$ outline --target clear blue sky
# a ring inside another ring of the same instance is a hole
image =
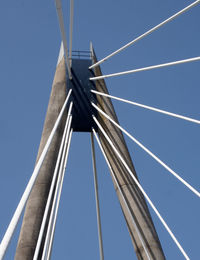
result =
[[[54,1],[9,0],[0,2],[0,81],[1,85],[0,106],[0,206],[0,237],[2,237],[33,170],[54,74],[61,40]],[[88,1],[75,0],[73,50],[89,50],[89,43],[92,42],[99,59],[120,47],[191,3],[191,0],[167,1],[130,0]],[[52,259],[89,260],[98,259],[98,247],[89,134],[75,133],[73,136],[56,230]],[[200,189],[199,158],[200,150],[199,125],[172,118],[115,101],[114,103],[121,124],[150,149],[198,190]],[[105,80],[111,94],[195,118],[200,119],[199,99],[200,95],[199,80],[200,61],[192,63]],[[126,139],[141,183],[165,219],[192,260],[199,260],[199,222],[200,216],[199,199],[133,143]],[[102,69],[105,74],[182,59],[199,56],[200,37],[199,32],[200,5],[189,11],[102,65]],[[98,151],[98,167],[105,260],[136,259],[128,233],[107,167],[102,156]],[[175,245],[153,212],[153,218],[167,259],[179,260],[184,259]],[[5,259],[13,259],[18,233],[18,229]],[[69,1],[63,1],[63,6],[66,28],[68,28],[69,14]]]

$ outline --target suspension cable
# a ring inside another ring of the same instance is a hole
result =
[[[165,67],[172,66],[185,63],[196,61],[198,61],[200,60],[200,56],[192,58],[177,61],[166,63],[155,65],[145,67],[137,69],[130,70],[116,73],[109,74],[95,77],[91,77],[90,80],[92,80],[92,81],[106,78],[119,76],[123,75],[136,73],[138,72],[150,70]]]
[[[42,152],[38,161],[35,167],[31,177],[28,183],[19,203],[17,207],[9,225],[0,245],[0,260],[2,260],[4,256],[14,232],[21,215],[29,196],[31,192],[36,179],[45,157],[50,145],[61,119],[64,112],[70,96],[72,90],[70,90],[68,94],[61,110],[56,121],[47,141]]]
[[[47,260],[49,260],[51,259],[52,247],[53,241],[55,230],[56,223],[58,211],[60,200],[62,189],[64,179],[67,163],[71,141],[73,130],[74,129],[71,129],[68,140],[66,153],[65,155],[64,162],[64,166],[62,174],[62,176],[59,188],[58,196],[56,205],[55,209],[54,216],[52,223],[52,231],[50,237],[48,249],[47,256]]]
[[[101,144],[97,135],[94,129],[92,129],[94,135],[102,153],[104,157],[110,171],[113,179],[117,186],[118,191],[119,190],[121,197],[128,212],[129,216],[130,216],[136,231],[142,245],[144,249],[146,255],[148,259],[148,260],[152,260],[151,259],[149,255],[148,250],[142,237],[141,233],[138,228],[136,223],[127,203],[124,195],[121,188],[119,183],[114,173],[106,155]]]
[[[49,193],[45,209],[41,226],[39,234],[35,251],[34,255],[33,260],[37,260],[41,244],[44,231],[47,221],[48,214],[49,212],[52,199],[53,193],[55,186],[58,174],[58,171],[60,163],[64,145],[65,140],[67,132],[67,128],[69,127],[69,120],[73,104],[71,101],[69,108],[65,126],[61,143],[58,155],[54,172],[53,177],[51,184]]]
[[[70,38],[69,43],[69,55],[70,67],[72,67],[72,47],[73,31],[73,25],[74,9],[74,0],[70,0],[70,35],[69,40]]]
[[[124,99],[114,96],[106,94],[107,93],[100,92],[93,90],[90,91],[92,92],[99,95],[107,97],[124,102],[130,104],[140,107],[157,112],[168,115],[174,117],[186,120],[187,121],[189,121],[195,123],[200,124],[200,120],[198,120],[188,117],[173,113],[163,110],[153,107],[138,103]]]
[[[186,260],[190,260],[190,259],[180,244],[171,230],[153,203],[137,179],[134,175],[125,161],[112,142],[106,133],[101,125],[98,121],[94,115],[93,118],[98,127],[103,134],[106,139],[123,164],[135,183],[143,194],[146,199],[149,203],[152,208],[158,217],[165,228],[168,232],[175,243],[185,258]]]
[[[155,155],[143,145],[135,138],[131,135],[123,128],[112,119],[98,107],[93,103],[92,102],[93,107],[94,107],[103,115],[108,119],[123,132],[132,140],[139,146],[144,150],[153,158],[166,169],[174,176],[180,181],[195,194],[199,197],[200,197],[200,193],[187,182],[174,171],[162,161]]]
[[[99,249],[100,256],[100,260],[104,260],[103,244],[102,235],[101,222],[100,209],[99,202],[98,185],[97,171],[96,166],[95,150],[93,134],[91,131],[91,139],[92,157],[93,167],[94,183],[95,193],[96,209],[97,221],[98,231]]]
[[[47,231],[45,240],[42,258],[42,260],[47,259],[48,252],[51,241],[51,237],[53,232],[54,232],[54,222],[56,222],[55,216],[56,208],[58,207],[56,203],[57,203],[60,191],[60,187],[63,173],[64,165],[65,161],[66,151],[68,151],[68,148],[67,148],[70,143],[69,140],[69,136],[71,136],[70,129],[71,124],[72,120],[72,116],[70,116],[69,122],[65,139],[64,146],[62,154],[61,161],[59,165],[59,171],[57,180],[56,187],[52,204],[51,211],[49,219]]]
[[[104,58],[97,62],[88,68],[91,69],[99,65],[113,56],[117,54],[128,47],[132,45],[146,36],[150,34],[154,31],[158,29],[167,23],[171,21],[177,17],[190,9],[200,3],[200,0],[198,0],[194,2],[178,12],[167,19],[160,23],[143,34],[133,40],[120,48]]]
[[[65,32],[63,16],[62,9],[61,1],[59,0],[55,0],[55,3],[58,17],[59,21],[59,25],[61,33],[62,40],[64,45],[64,50],[66,59],[66,63],[69,76],[70,79],[72,79],[70,64],[69,62],[68,51],[66,36]]]

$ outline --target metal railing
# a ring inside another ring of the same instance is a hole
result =
[[[81,58],[79,59],[84,58],[91,58],[91,52],[89,51],[84,51],[74,50],[76,51],[72,51],[72,58]]]

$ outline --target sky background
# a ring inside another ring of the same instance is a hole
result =
[[[61,39],[54,1],[24,0],[0,1],[0,81],[1,85],[0,108],[0,237],[2,237],[31,175],[34,167],[58,56]],[[73,50],[89,50],[89,44],[92,40],[98,59],[102,58],[188,5],[193,2],[186,0],[173,1],[147,0],[112,0],[90,1],[74,0],[74,23]],[[90,133],[74,133],[72,141],[57,223],[52,259],[88,260],[99,259],[90,142]],[[113,100],[120,123],[140,141],[198,190],[200,189],[199,158],[200,146],[199,125],[131,106]],[[131,141],[126,138],[129,150],[142,185],[192,260],[199,260],[199,222],[200,216],[199,199]],[[117,96],[195,118],[200,120],[199,97],[200,97],[199,76],[200,61],[186,64],[109,79],[105,81],[110,93]],[[199,56],[200,37],[199,32],[200,5],[198,5],[176,19],[103,64],[101,69],[105,74]],[[108,169],[96,144],[104,248],[105,260],[136,259],[131,242],[111,180]],[[167,259],[184,259],[176,246],[151,209],[150,210]],[[19,231],[18,227],[5,259],[13,259]],[[69,24],[69,1],[64,0],[63,7],[67,36]]]

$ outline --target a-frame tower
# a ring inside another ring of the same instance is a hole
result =
[[[108,160],[115,178],[112,177],[114,185],[128,228],[133,244],[138,259],[165,259],[161,246],[144,197],[128,173],[127,170],[119,159],[93,119],[93,115],[97,118],[103,128],[133,173],[137,177],[130,155],[123,136],[122,132],[92,107],[91,102],[92,101],[115,121],[119,122],[110,98],[93,95],[90,90],[94,89],[100,92],[108,93],[104,80],[99,80],[93,83],[89,80],[90,75],[101,76],[101,68],[97,67],[90,71],[88,69],[89,66],[97,61],[93,48],[91,46],[89,59],[72,59],[72,79],[69,79],[66,67],[63,46],[61,46],[61,50],[59,56],[54,79],[45,121],[40,145],[36,162],[37,162],[59,114],[69,90],[72,89],[70,100],[73,104],[72,113],[72,127],[74,131],[79,131],[92,132],[92,128],[98,133],[104,152]],[[63,133],[69,105],[68,105],[64,113],[54,136],[43,163],[27,203],[19,239],[16,252],[15,260],[28,260],[33,259],[49,193]],[[47,218],[37,260],[42,258],[43,251],[50,212]]]

